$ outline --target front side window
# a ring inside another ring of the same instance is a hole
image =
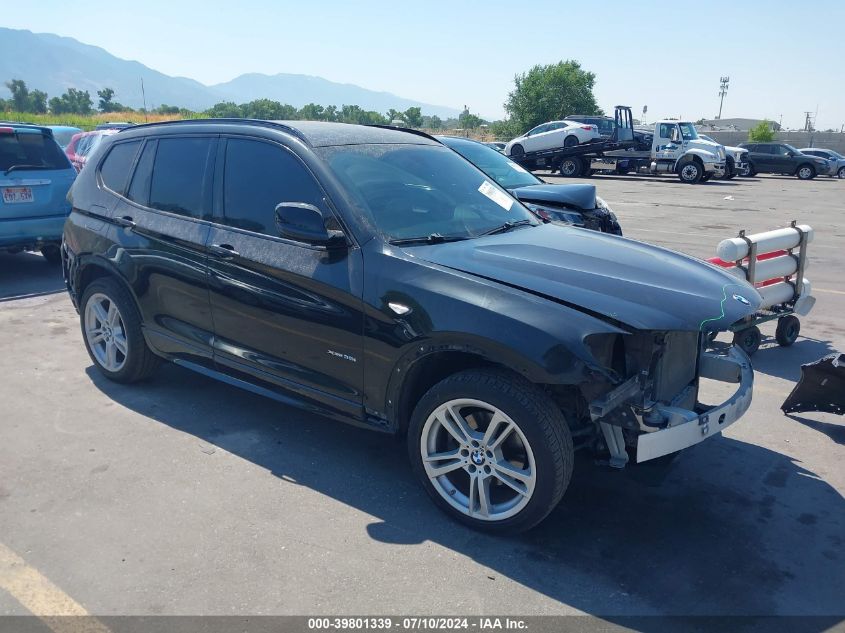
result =
[[[694,140],[698,138],[698,134],[695,127],[692,123],[680,123],[679,126],[683,139],[687,141]]]
[[[223,196],[224,200],[224,221],[227,225],[264,234],[278,236],[278,231],[275,227],[275,207],[282,202],[303,202],[323,208],[323,194],[315,179],[295,155],[279,146],[259,141],[239,139],[229,139],[226,146]]]
[[[103,183],[110,190],[121,195],[125,193],[131,169],[136,155],[141,144],[141,140],[116,144],[111,149],[100,167],[100,172]]]
[[[534,128],[527,133],[526,136],[531,136],[547,131],[548,128],[548,124],[544,124]]]
[[[470,163],[446,147],[438,145],[383,144],[319,147],[316,152],[326,162],[373,225],[388,239],[409,239],[434,235],[458,239],[475,237],[508,223],[537,224],[535,216]]]
[[[207,193],[209,189],[207,179],[209,172],[207,168],[214,146],[213,138],[159,138],[152,175],[149,200],[149,207],[189,217],[200,218],[208,208]]]

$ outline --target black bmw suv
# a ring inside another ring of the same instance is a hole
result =
[[[824,174],[829,171],[829,162],[822,158],[805,154],[788,144],[775,142],[767,143],[749,143],[740,143],[739,147],[748,150],[749,176],[753,176],[759,173],[768,173],[788,175],[793,175],[803,180],[810,180],[820,173]]]
[[[592,450],[614,467],[669,455],[718,433],[742,415],[751,402],[752,371],[747,357],[736,348],[710,349],[708,332],[723,329],[755,310],[761,298],[751,286],[712,266],[677,253],[596,231],[545,223],[466,160],[431,137],[396,130],[329,123],[208,120],[135,126],[108,138],[75,181],[62,249],[65,280],[80,315],[83,341],[96,368],[110,379],[129,384],[150,377],[162,359],[334,419],[405,436],[412,466],[429,495],[450,515],[476,528],[513,532],[534,526],[556,506],[570,481],[575,449]],[[711,408],[697,402],[700,376],[737,383],[733,397]]]

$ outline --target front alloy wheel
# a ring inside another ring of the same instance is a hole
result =
[[[800,167],[797,174],[798,178],[803,180],[807,180],[812,179],[815,175],[814,169],[811,166],[805,165]]]
[[[540,522],[557,505],[571,478],[574,456],[572,440],[564,415],[557,404],[540,388],[519,375],[500,369],[484,368],[463,371],[447,377],[432,387],[416,405],[408,429],[408,448],[413,468],[428,493],[439,507],[455,519],[476,529],[499,533],[524,531]]]
[[[536,467],[533,452],[527,439],[516,423],[501,410],[486,402],[470,399],[459,399],[446,402],[430,414],[422,431],[420,449],[425,471],[433,487],[444,500],[461,513],[482,521],[498,521],[515,515],[527,505],[531,498],[536,482]]]

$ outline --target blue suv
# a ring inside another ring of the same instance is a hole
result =
[[[60,246],[64,222],[70,211],[67,194],[77,174],[55,140],[49,128],[17,123],[0,123],[0,251],[14,252],[39,250],[49,263],[60,264]]]

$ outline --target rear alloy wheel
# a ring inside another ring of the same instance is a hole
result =
[[[580,158],[575,157],[564,158],[560,165],[560,175],[567,177],[576,177],[580,175],[582,167]]]
[[[700,164],[695,161],[690,161],[685,163],[680,167],[678,172],[680,180],[688,184],[695,184],[701,181],[701,179],[704,174],[703,169]]]
[[[557,505],[571,478],[574,453],[568,427],[561,411],[542,390],[518,376],[496,370],[468,370],[448,377],[430,389],[415,407],[408,433],[408,448],[414,469],[429,494],[438,506],[455,519],[474,528],[494,532],[520,532],[536,525]]]
[[[564,147],[569,148],[577,146],[580,143],[577,137],[573,135],[569,135],[564,140]]]
[[[94,281],[86,289],[81,300],[81,328],[88,353],[99,371],[109,379],[123,383],[135,382],[149,377],[158,365],[160,359],[148,349],[141,328],[140,315],[128,291],[114,279],[102,278]]]
[[[510,155],[516,157],[520,157],[524,155],[524,149],[522,145],[517,144],[512,147],[510,151]]]
[[[814,168],[809,165],[803,165],[798,168],[796,175],[799,179],[804,180],[809,180],[815,177],[816,173]]]

